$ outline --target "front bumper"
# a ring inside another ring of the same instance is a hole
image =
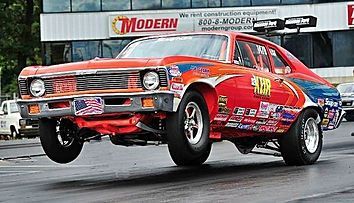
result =
[[[84,98],[99,97],[103,100],[103,114],[113,113],[130,112],[152,112],[156,111],[173,112],[173,106],[174,94],[168,91],[160,92],[125,93],[109,94],[99,94],[77,95],[62,97],[51,98],[47,98],[24,100],[18,100],[17,102],[20,107],[20,113],[23,118],[31,118],[54,117],[71,116],[75,116],[75,112],[73,103],[74,99]],[[129,104],[106,104],[106,101],[115,99],[126,100],[130,100]],[[154,107],[143,107],[142,100],[148,98],[153,98]],[[65,102],[69,103],[69,107],[59,108],[51,108],[51,103]],[[29,111],[29,105],[35,105],[39,105],[40,113],[32,114]]]

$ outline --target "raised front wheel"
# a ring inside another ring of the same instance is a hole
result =
[[[75,125],[69,120],[63,119],[59,121],[52,119],[40,119],[39,124],[39,131],[41,144],[44,151],[49,158],[55,162],[60,163],[68,163],[76,159],[82,150],[83,144],[79,139],[77,135],[77,129]]]
[[[168,116],[166,125],[167,129],[167,135],[168,147],[172,160],[178,165],[200,165],[206,161],[210,153],[211,147],[211,143],[209,140],[209,132],[210,122],[208,110],[204,99],[199,92],[193,91],[189,91],[184,96],[176,113],[173,113]]]

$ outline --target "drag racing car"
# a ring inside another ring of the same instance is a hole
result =
[[[132,42],[114,59],[103,59],[97,58],[88,61],[49,66],[26,67],[21,73],[18,79],[21,97],[18,102],[22,116],[28,118],[39,118],[41,144],[48,157],[57,163],[68,163],[77,158],[85,142],[95,137],[108,135],[113,144],[129,146],[134,145],[145,145],[155,141],[167,143],[171,158],[178,165],[200,165],[207,160],[213,142],[224,140],[234,143],[238,150],[244,154],[254,152],[255,146],[277,151],[288,165],[304,165],[314,163],[319,157],[322,147],[322,131],[335,129],[340,125],[343,115],[340,94],[331,84],[315,74],[288,51],[273,43],[255,36],[233,32],[201,32],[197,33],[171,34],[155,36],[138,39]]]

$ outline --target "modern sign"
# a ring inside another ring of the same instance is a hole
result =
[[[354,4],[348,4],[347,6],[348,22],[348,26],[350,27],[354,27]]]
[[[264,19],[270,19],[278,16],[277,9],[276,7],[257,7],[259,8],[229,9],[223,9],[216,11],[192,11],[163,12],[146,13],[142,14],[124,13],[109,16],[109,37],[115,37],[142,36],[165,33],[180,32],[205,31],[230,31],[253,32],[253,21]]]

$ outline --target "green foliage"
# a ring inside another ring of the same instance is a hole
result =
[[[17,77],[21,70],[26,66],[30,65],[41,64],[40,33],[39,24],[40,4],[40,0],[0,0],[0,25],[1,23],[0,32],[0,60],[2,93],[12,94],[13,92],[17,92]]]

